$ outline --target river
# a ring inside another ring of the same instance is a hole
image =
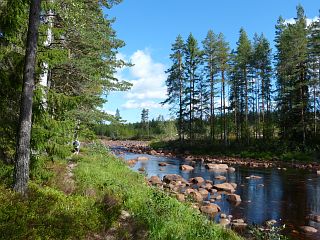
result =
[[[225,197],[214,202],[221,207],[221,212],[234,217],[232,218],[242,218],[249,224],[263,225],[265,221],[273,219],[276,220],[278,225],[286,225],[285,234],[294,239],[320,240],[320,224],[305,218],[310,214],[320,215],[320,177],[315,173],[303,170],[291,169],[284,170],[276,168],[270,168],[264,169],[235,166],[236,171],[232,173],[228,172],[223,173],[219,173],[207,170],[200,162],[196,163],[193,171],[183,171],[178,168],[182,164],[189,164],[191,163],[183,159],[173,158],[143,154],[137,154],[125,151],[119,156],[127,160],[136,158],[140,156],[145,156],[150,159],[147,161],[138,161],[132,168],[137,171],[140,167],[145,169],[145,173],[148,177],[157,176],[161,178],[167,174],[179,174],[185,179],[201,176],[206,180],[212,180],[215,184],[223,182],[215,179],[215,176],[222,175],[226,177],[228,182],[236,182],[238,186],[235,193],[241,196],[242,202],[237,205],[231,204]],[[317,229],[318,233],[307,234],[299,232],[299,227],[307,225]],[[261,179],[246,179],[251,175],[261,176]],[[164,162],[169,165],[161,167],[157,163]],[[214,220],[219,220],[217,216]]]

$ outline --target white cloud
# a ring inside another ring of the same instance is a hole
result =
[[[132,54],[132,56],[128,57],[120,53],[118,55],[119,58],[124,60],[133,64],[133,66],[128,69],[119,69],[116,76],[118,79],[127,81],[132,83],[132,88],[126,92],[124,97],[129,100],[121,106],[126,109],[141,108],[163,108],[159,102],[163,101],[167,96],[167,92],[165,84],[165,81],[167,77],[165,71],[166,69],[164,64],[160,63],[154,61],[149,51],[147,50],[138,50]]]
[[[143,50],[137,50],[130,58],[131,62],[135,65],[130,68],[130,75],[134,79],[130,81],[133,85],[132,89],[128,93],[126,97],[130,99],[138,98],[139,99],[148,99],[157,98],[162,99],[166,98],[166,94],[165,79],[166,81],[165,67],[163,64],[154,62],[150,54],[147,50],[141,51]]]
[[[308,26],[313,22],[318,21],[319,19],[319,17],[315,17],[313,18],[308,18],[306,19],[307,25]],[[297,21],[293,18],[289,18],[291,19],[286,19],[285,22],[285,24],[293,24]]]
[[[147,108],[148,109],[167,109],[168,107],[167,105],[163,105],[154,101],[147,101],[141,102],[134,100],[129,100],[121,106],[122,108],[127,109]]]

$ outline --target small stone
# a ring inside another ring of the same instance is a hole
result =
[[[227,180],[226,179],[226,177],[224,176],[218,175],[220,176],[216,176],[215,179],[223,181]]]
[[[149,158],[144,156],[141,156],[136,159],[139,161],[145,161],[149,160]]]
[[[308,233],[316,233],[317,231],[318,230],[313,227],[309,226],[301,226],[300,228],[303,232]]]
[[[220,215],[220,218],[227,218],[227,215],[223,213]]]
[[[230,167],[226,170],[228,170],[228,172],[235,172],[236,169],[232,167]]]
[[[320,177],[320,170],[318,170],[317,172],[317,176],[318,174]]]
[[[140,167],[138,170],[138,171],[143,172],[145,171],[145,168],[144,167]]]
[[[160,162],[158,165],[162,167],[165,166],[169,165],[168,164],[164,162]]]
[[[194,167],[187,165],[181,165],[180,168],[181,170],[186,171],[190,171],[194,170]]]

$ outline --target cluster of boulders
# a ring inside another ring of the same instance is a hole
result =
[[[187,180],[180,175],[176,174],[168,174],[163,177],[162,181],[158,176],[151,176],[148,181],[150,185],[158,187],[167,191],[175,197],[179,201],[183,202],[188,201],[192,203],[192,207],[198,210],[202,213],[210,217],[213,217],[221,213],[221,208],[216,203],[224,197],[231,203],[236,205],[241,202],[241,197],[235,193],[237,187],[237,183],[229,183],[225,182],[223,183],[215,184],[210,180],[206,180],[202,177],[197,177],[191,178]],[[242,227],[246,226],[243,220],[239,219],[236,221],[232,220],[231,222],[232,215],[226,216],[223,212],[220,216],[220,224],[225,226],[230,224],[235,227]],[[239,220],[240,223],[242,220],[242,224],[236,222]]]

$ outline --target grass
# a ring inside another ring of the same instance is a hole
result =
[[[143,176],[129,169],[124,162],[110,154],[106,148],[98,144],[92,144],[87,148],[83,150],[81,156],[73,156],[72,161],[77,163],[77,167],[73,169],[76,189],[71,193],[66,193],[66,182],[62,181],[67,164],[65,160],[60,160],[53,163],[41,159],[41,165],[47,169],[33,168],[40,173],[33,172],[29,187],[28,197],[24,198],[10,189],[12,174],[12,167],[0,163],[0,239],[88,239],[95,234],[103,236],[111,227],[119,224],[120,211],[124,209],[130,213],[134,225],[138,226],[136,230],[145,232],[145,239],[241,239],[234,232],[224,229],[208,220],[189,206],[180,202],[157,189],[148,186]],[[118,239],[133,239],[125,227],[118,234]]]
[[[236,234],[219,226],[214,224],[205,217],[186,205],[179,202],[175,199],[155,188],[152,188],[147,185],[143,176],[131,170],[120,160],[110,155],[100,147],[96,150],[89,153],[79,162],[75,172],[78,186],[80,192],[84,192],[87,188],[99,190],[98,195],[100,195],[104,192],[112,193],[112,195],[117,197],[122,203],[124,208],[130,212],[137,221],[148,229],[148,239],[240,239]]]

